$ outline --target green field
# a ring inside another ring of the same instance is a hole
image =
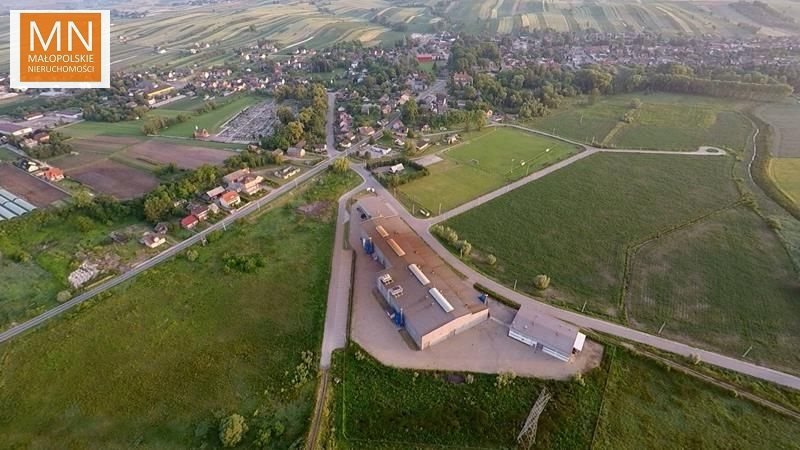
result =
[[[412,203],[433,213],[438,213],[440,202],[442,211],[446,211],[481,195],[490,192],[554,162],[563,159],[578,150],[575,146],[551,139],[509,128],[493,128],[481,132],[465,136],[465,141],[439,154],[444,160],[429,167],[430,175],[401,186],[399,190],[405,203]]]
[[[447,381],[447,373],[393,369],[382,365],[352,343],[346,352],[338,354],[335,363],[335,375],[342,379],[335,391],[335,421],[333,425],[351,448],[394,448],[401,449],[434,447],[439,445],[457,448],[514,448],[516,434],[543,387],[547,387],[555,396],[539,424],[537,443],[539,448],[588,448],[596,421],[606,376],[607,364],[585,376],[586,386],[571,382],[550,382],[529,378],[517,378],[508,387],[496,388],[496,375],[473,374],[474,382],[470,384],[463,381],[464,374],[459,374],[460,380]]]
[[[7,149],[2,147],[0,147],[0,162],[5,161],[14,161],[19,158],[18,154]]]
[[[250,447],[259,430],[281,422],[286,432],[272,438],[272,448],[288,448],[304,435],[313,405],[316,368],[325,307],[334,226],[331,217],[321,220],[297,217],[292,207],[272,209],[260,218],[237,224],[208,246],[196,248],[200,257],[193,262],[182,256],[156,267],[101,300],[96,300],[24,337],[1,346],[2,353],[0,430],[5,446],[49,448],[219,448],[217,417],[237,412],[245,416],[251,430],[241,448]],[[327,176],[303,197],[309,200],[333,200],[353,185],[355,176]],[[257,255],[267,258],[267,263],[252,273],[226,269],[225,258],[232,255]],[[315,352],[309,364],[302,367],[302,351]]]
[[[540,417],[534,449],[589,449],[693,448],[714,449],[737,448],[797,448],[800,429],[795,421],[722,390],[620,348],[607,346],[603,365],[583,377],[583,385],[575,381],[557,382],[518,378],[505,388],[495,387],[496,376],[475,374],[473,383],[463,383],[466,374],[403,370],[383,366],[352,344],[347,352],[337,355],[334,367],[335,379],[333,426],[337,445],[328,448],[371,449],[484,448],[516,448],[515,438],[541,388],[546,385],[554,396]]]
[[[707,34],[748,37],[758,33],[781,36],[798,31],[796,24],[778,27],[761,17],[748,17],[736,11],[730,2],[677,2],[655,1],[634,3],[616,0],[604,0],[582,3],[577,3],[567,0],[553,0],[545,2],[537,0],[464,0],[445,2],[434,0],[424,0],[425,4],[436,8],[439,16],[457,24],[468,32],[481,33],[514,34],[532,30],[553,29],[560,32],[579,32],[589,30],[609,33],[655,31],[667,35],[694,35]],[[769,4],[782,13],[796,18],[800,16],[800,6],[789,0],[776,0]]]
[[[584,102],[577,102],[550,115],[532,120],[530,124],[536,128],[580,141],[619,148],[673,150],[695,150],[701,146],[718,146],[742,152],[752,133],[752,124],[738,112],[740,105],[731,101],[705,97],[664,94],[636,95],[625,95],[605,97],[590,105]],[[626,111],[635,111],[633,122],[624,124],[621,120]],[[639,110],[633,110],[630,103],[637,98],[643,103]]]
[[[56,293],[69,287],[67,277],[80,263],[81,259],[78,255],[104,255],[131,256],[131,249],[145,250],[136,240],[129,244],[110,244],[107,240],[108,233],[114,230],[120,230],[134,223],[132,220],[103,223],[92,221],[76,213],[63,215],[56,212],[32,215],[0,223],[0,285],[4,286],[0,292],[0,329],[5,329],[11,322],[21,322],[56,305]],[[21,251],[27,253],[31,259],[27,262],[16,262],[11,256]],[[82,229],[78,223],[83,220],[89,220],[90,228]]]
[[[191,137],[195,127],[207,129],[209,133],[213,134],[219,131],[220,126],[245,108],[262,100],[261,98],[253,96],[240,96],[231,100],[220,100],[220,105],[214,110],[199,116],[192,115],[188,121],[168,128],[161,131],[162,135],[188,138]],[[151,114],[160,115],[167,115],[172,112],[169,108],[170,104],[165,107],[157,109]],[[176,114],[184,111],[173,110]]]
[[[549,295],[578,307],[587,302],[587,311],[619,318],[619,295],[626,247],[640,242],[661,231],[697,218],[737,200],[738,195],[730,174],[731,159],[724,157],[704,157],[630,154],[596,154],[449,220],[447,224],[455,229],[461,238],[470,241],[476,250],[496,255],[498,261],[495,266],[479,267],[508,286],[518,282],[518,289],[531,292],[533,276],[540,273],[551,275],[553,282]]]
[[[770,160],[769,167],[769,171],[770,175],[777,185],[780,190],[788,197],[797,204],[800,205],[800,158],[775,158]]]
[[[617,351],[610,372],[601,414],[591,449],[637,450],[643,448],[744,449],[797,448],[800,441],[800,428],[797,421],[745,400],[739,399],[730,393],[688,376],[666,369],[657,363],[624,351]]]
[[[713,216],[699,223],[661,238],[642,247],[633,258],[630,286],[625,299],[631,322],[646,331],[656,333],[665,324],[662,335],[679,340],[695,342],[707,348],[733,355],[741,355],[752,345],[748,358],[758,363],[794,371],[800,370],[800,357],[790,350],[800,345],[800,323],[795,319],[800,313],[797,297],[800,292],[797,274],[781,241],[762,219],[745,207],[738,207]]]
[[[142,128],[148,116],[174,117],[180,114],[186,114],[190,116],[190,120],[161,131],[161,134],[168,137],[173,136],[190,139],[196,125],[201,128],[206,128],[211,133],[215,133],[222,124],[246,107],[259,102],[263,99],[257,96],[241,95],[232,98],[215,100],[219,105],[217,109],[199,116],[193,115],[193,110],[201,106],[205,102],[201,101],[196,105],[196,99],[180,99],[175,105],[171,104],[152,110],[139,120],[125,121],[110,123],[105,122],[83,121],[66,126],[58,129],[65,134],[77,138],[90,138],[98,136],[125,137],[145,137],[142,132]]]

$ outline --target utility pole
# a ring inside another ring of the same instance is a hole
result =
[[[516,291],[517,285],[517,280],[515,279],[514,283],[513,290]]]

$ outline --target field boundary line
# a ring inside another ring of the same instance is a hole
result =
[[[600,405],[598,409],[598,414],[592,434],[592,438],[589,445],[590,450],[594,448],[595,443],[597,436],[597,432],[603,420],[603,413],[605,409],[607,395],[607,391],[613,375],[613,371],[616,360],[615,356],[616,356],[617,346],[612,346],[613,351],[606,353],[610,353],[610,361],[605,384],[604,384],[602,397]]]
[[[623,265],[623,275],[619,298],[619,305],[623,313],[623,320],[626,325],[629,321],[628,316],[628,311],[625,299],[631,279],[632,269],[637,252],[646,245],[681,230],[703,222],[713,216],[740,206],[746,202],[740,197],[738,200],[721,208],[717,209],[691,220],[656,232],[638,243],[626,246],[625,257]]]
[[[737,397],[741,396],[755,403],[800,421],[800,413],[759,396],[751,393],[732,384],[709,375],[699,372],[679,363],[634,346],[630,346],[623,344],[626,348],[635,353],[649,358],[655,361],[662,363],[683,373],[706,382],[733,393]]]

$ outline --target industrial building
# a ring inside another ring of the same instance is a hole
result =
[[[549,315],[538,312],[535,307],[525,304],[520,307],[509,329],[508,336],[541,351],[546,354],[562,361],[570,361],[574,355],[582,350],[587,336],[580,332],[578,328]]]
[[[366,220],[361,222],[361,241],[363,249],[383,268],[375,276],[375,286],[396,324],[403,326],[419,350],[423,350],[448,338],[467,330],[489,318],[489,307],[480,300],[477,293],[461,280],[455,272],[406,224],[398,217],[384,217],[378,212],[367,212],[370,208],[362,202],[359,207]]]

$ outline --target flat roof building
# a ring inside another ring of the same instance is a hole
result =
[[[397,324],[402,324],[419,349],[423,350],[450,337],[467,330],[489,318],[489,308],[478,299],[476,292],[465,285],[455,272],[399,217],[374,217],[370,214],[368,219],[362,222],[361,238],[363,249],[385,268],[376,275],[376,288],[393,312]],[[364,210],[371,209],[362,204]]]
[[[509,337],[535,348],[541,348],[543,353],[563,361],[569,361],[574,354],[582,351],[586,336],[578,328],[549,315],[541,313],[533,306],[524,304],[519,309],[509,329]]]

